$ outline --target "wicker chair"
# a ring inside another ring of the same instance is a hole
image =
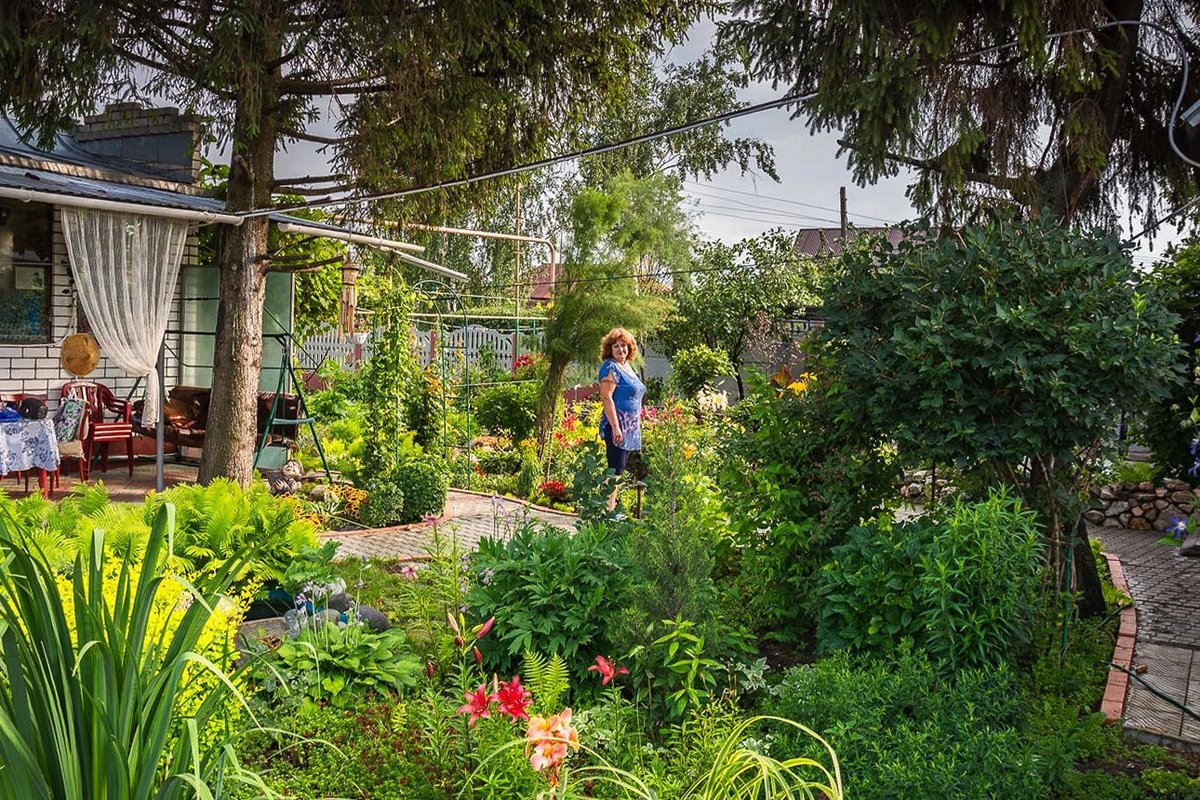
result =
[[[133,475],[133,430],[131,405],[126,401],[117,399],[108,387],[99,383],[87,381],[77,381],[64,384],[62,388],[62,398],[72,397],[84,401],[88,408],[88,422],[85,434],[82,438],[86,467],[84,472],[85,477],[98,447],[100,454],[102,471],[107,472],[109,445],[115,442],[125,442],[129,476]],[[107,411],[114,419],[104,419]]]
[[[85,438],[88,432],[90,420],[90,407],[85,401],[77,400],[84,405],[76,423],[72,426],[73,430],[68,434],[69,438],[57,440],[57,444],[60,462],[59,467],[52,475],[54,489],[59,487],[64,460],[72,458],[77,459],[80,482],[86,482],[88,475],[88,461],[85,454]],[[68,397],[61,401],[59,410],[55,417],[56,436],[64,436],[63,425],[70,424],[69,420],[63,421],[66,401],[72,399]]]

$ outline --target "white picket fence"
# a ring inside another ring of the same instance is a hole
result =
[[[442,331],[436,347],[450,364],[461,363],[476,364],[489,348],[500,364],[510,363],[514,353],[514,333],[495,330],[478,324]],[[339,336],[334,330],[307,338],[296,355],[301,370],[315,370],[323,363],[331,360],[350,366],[371,356],[371,334],[357,334],[351,337]],[[432,330],[422,330],[414,328],[411,332],[411,342],[422,368],[430,366],[434,347]]]

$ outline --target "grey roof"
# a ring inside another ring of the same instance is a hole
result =
[[[0,164],[0,187],[38,191],[59,195],[98,199],[207,212],[225,213],[225,205],[223,201],[213,198],[139,185],[78,176],[45,170]]]

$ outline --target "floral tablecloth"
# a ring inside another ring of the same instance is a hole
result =
[[[5,474],[35,468],[53,471],[59,466],[59,454],[52,420],[48,418],[39,420],[24,420],[0,423],[0,474]]]

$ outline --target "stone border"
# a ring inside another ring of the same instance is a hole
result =
[[[1132,605],[1120,611],[1118,633],[1111,662],[1132,670],[1132,661],[1136,644],[1137,623],[1136,608]],[[1114,667],[1110,668],[1101,707],[1106,716],[1106,723],[1119,723],[1123,716],[1128,687],[1129,677],[1127,673]],[[1120,561],[1115,555],[1106,552],[1101,554],[1107,559],[1113,587],[1125,593],[1130,594]]]

